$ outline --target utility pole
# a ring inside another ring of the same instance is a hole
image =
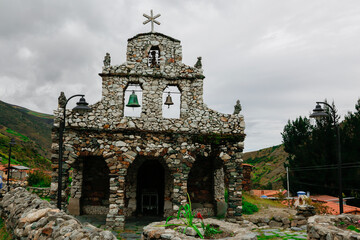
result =
[[[289,192],[290,191],[289,186],[290,185],[289,182],[289,171],[288,167],[286,167],[287,177],[287,197],[289,198],[290,197]]]

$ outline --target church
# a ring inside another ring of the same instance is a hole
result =
[[[63,206],[70,214],[99,214],[106,215],[106,225],[114,229],[123,229],[127,217],[148,215],[169,216],[177,212],[179,206],[187,203],[189,195],[194,209],[206,216],[225,215],[229,218],[241,217],[242,199],[242,171],[241,167],[245,133],[244,117],[238,111],[233,114],[223,114],[208,108],[203,101],[203,84],[205,78],[200,56],[193,67],[182,63],[182,46],[179,40],[153,30],[153,24],[157,22],[151,13],[151,17],[147,15],[152,25],[152,32],[141,33],[127,40],[126,63],[112,66],[110,54],[106,54],[102,71],[100,75],[102,83],[102,97],[100,101],[89,106],[91,110],[83,114],[67,109],[63,142],[63,161],[62,190],[61,195]],[[53,169],[51,190],[54,202],[57,196],[59,151],[59,129],[64,110],[61,103],[56,111],[52,139],[52,155]],[[164,113],[170,109],[176,109],[171,116]],[[172,100],[178,99],[177,109]]]

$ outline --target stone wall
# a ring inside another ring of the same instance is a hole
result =
[[[290,228],[293,230],[302,230],[306,229],[307,222],[308,218],[315,215],[314,207],[309,205],[301,205],[296,208],[296,214],[294,215],[289,215],[287,216],[283,214],[281,216],[279,215],[274,215],[270,217],[255,217],[249,216],[245,219],[255,224],[256,226],[261,227],[265,227],[267,226],[271,228]],[[286,213],[286,211],[283,212]]]
[[[251,174],[253,166],[249,164],[244,164],[243,162],[242,166],[243,170],[243,180],[242,184],[243,188],[243,191],[250,191],[251,189]]]
[[[46,188],[34,187],[26,187],[27,190],[31,193],[33,193],[37,195],[42,198],[49,198],[50,196],[50,187]]]
[[[26,189],[18,187],[5,195],[0,203],[0,213],[2,218],[5,219],[5,224],[9,232],[11,232],[13,239],[67,239],[93,239],[114,240],[117,238],[109,231],[104,231],[89,224],[83,226],[78,220],[58,209],[45,200],[41,200],[37,195],[29,193]]]
[[[309,218],[307,227],[308,239],[312,240],[319,239],[323,239],[330,240],[334,239],[339,240],[360,240],[360,233],[351,230],[347,230],[345,226],[352,225],[360,229],[360,215],[349,215],[344,214],[340,215],[317,215]]]

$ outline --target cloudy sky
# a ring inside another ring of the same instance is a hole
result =
[[[304,1],[298,0],[223,0],[167,0],[151,1],[89,0],[33,1],[0,0],[0,100],[49,114],[57,107],[57,98],[62,90],[68,96],[83,92],[91,105],[101,99],[101,79],[98,75],[101,70],[105,53],[110,52],[113,65],[124,63],[127,39],[139,33],[150,31],[150,26],[141,24],[146,19],[141,15],[153,9],[155,14],[160,13],[161,26],[155,26],[155,30],[180,40],[183,47],[183,63],[193,66],[198,56],[202,56],[204,73],[204,101],[210,108],[225,113],[232,113],[236,100],[240,98],[246,123],[245,151],[251,151],[281,143],[281,133],[286,122],[300,116],[307,116],[315,106],[315,102],[326,99],[334,101],[342,116],[353,110],[355,103],[360,96],[360,0],[335,1],[331,0]]]

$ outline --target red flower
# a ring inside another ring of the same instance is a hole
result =
[[[196,216],[197,218],[202,219],[204,218],[202,216],[201,213],[197,213]]]

